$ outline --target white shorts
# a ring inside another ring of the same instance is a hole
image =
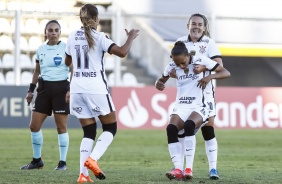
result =
[[[197,108],[189,108],[191,109],[175,107],[173,110],[174,111],[170,114],[173,115],[171,114],[176,114],[185,122],[188,118],[192,112],[196,112],[202,116],[203,120],[203,121],[200,127],[195,129],[195,135],[199,129],[201,127],[205,125],[205,124],[209,122],[207,120],[209,116],[208,113],[208,109],[204,108],[205,107]],[[180,135],[184,133],[184,130],[181,130],[177,133]]]
[[[113,111],[115,111],[115,107],[113,103],[112,98],[109,94],[84,94],[78,93],[80,94],[71,94],[70,97],[70,114],[75,116],[78,118],[89,118],[96,117],[102,115],[106,115]]]
[[[216,112],[215,99],[211,97],[212,98],[205,98],[205,101],[206,109],[208,109],[209,118],[210,117],[215,116],[216,114]]]

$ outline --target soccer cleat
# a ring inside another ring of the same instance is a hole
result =
[[[218,180],[219,178],[219,176],[217,170],[213,168],[213,169],[210,170],[210,179],[213,180]]]
[[[171,180],[174,179],[179,180],[177,181],[183,180],[184,176],[183,178],[183,174],[181,170],[179,169],[174,169],[170,171],[165,174],[167,177],[168,178]]]
[[[67,166],[65,161],[59,161],[58,165],[57,166],[54,170],[67,170]]]
[[[39,161],[35,161],[37,160],[33,158],[33,159],[30,163],[26,165],[21,167],[21,170],[25,170],[38,169],[42,169],[44,165],[43,159],[42,161],[41,157]]]
[[[85,176],[83,175],[85,174],[81,173],[77,181],[77,183],[84,183],[88,182],[93,183],[93,180],[91,180],[90,176]]]
[[[102,180],[106,178],[105,174],[102,171],[99,167],[97,162],[94,160],[89,156],[84,163],[85,168],[86,167],[93,172],[93,173],[96,177],[97,178],[100,180]]]
[[[187,180],[192,180],[193,178],[192,169],[190,168],[186,168],[184,172],[184,178]]]

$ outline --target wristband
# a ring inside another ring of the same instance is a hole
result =
[[[29,92],[33,93],[36,87],[36,85],[32,83],[31,82],[28,90],[28,92]]]

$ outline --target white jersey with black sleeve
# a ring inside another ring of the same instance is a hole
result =
[[[222,58],[222,56],[220,52],[213,39],[210,38],[204,35],[196,42],[192,42],[192,41],[189,34],[178,39],[177,40],[177,41],[181,41],[185,43],[186,47],[190,53],[192,50],[196,51],[196,56],[200,55],[205,56],[211,59],[218,58]],[[215,96],[214,91],[214,87],[212,83],[213,82],[209,82],[205,90],[205,96],[208,98],[214,98]],[[205,71],[205,75],[210,75],[211,73],[211,71]]]
[[[178,107],[192,108],[205,107],[204,100],[205,97],[201,88],[196,85],[198,85],[198,81],[204,77],[206,75],[202,72],[199,74],[195,74],[193,71],[193,65],[196,64],[204,65],[207,68],[212,71],[216,69],[217,68],[219,64],[216,62],[204,56],[191,56],[190,58],[189,64],[186,69],[183,69],[177,66],[176,65],[173,61],[168,64],[165,69],[163,75],[163,77],[169,77],[169,74],[172,69],[175,69],[177,77],[176,79],[177,87],[177,93],[175,106]]]
[[[105,72],[104,57],[104,52],[109,52],[112,47],[116,44],[110,39],[102,32],[98,32],[93,29],[91,33],[94,39],[94,48],[89,49],[88,46],[87,40],[86,40],[83,28],[82,28],[70,33],[68,39],[66,49],[66,54],[72,57],[73,70],[73,74],[71,83],[70,88],[70,94],[76,93],[99,94],[107,94],[109,93],[107,80]]]

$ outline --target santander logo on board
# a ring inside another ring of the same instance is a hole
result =
[[[215,121],[215,126],[218,128],[282,128],[282,88],[217,88],[217,102],[216,106],[217,114]],[[165,128],[169,120],[170,113],[171,113],[174,106],[175,96],[176,92],[175,88],[166,88],[162,93],[153,87],[131,88],[116,88],[112,88],[113,100],[115,104],[118,118],[118,125],[122,128],[144,128],[148,129]]]

